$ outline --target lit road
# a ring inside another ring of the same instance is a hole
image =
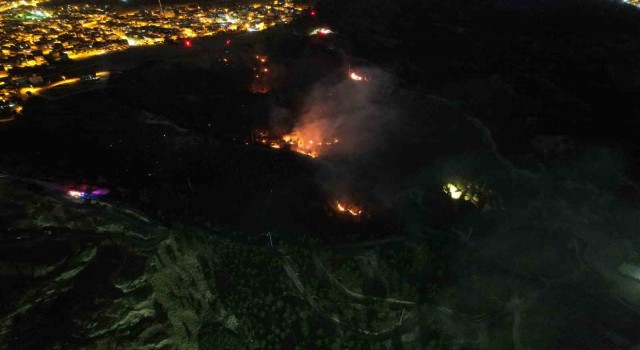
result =
[[[134,68],[144,61],[157,59],[165,61],[173,61],[200,55],[217,56],[223,53],[227,48],[224,42],[228,39],[235,39],[240,36],[247,36],[253,33],[244,33],[240,35],[230,35],[220,36],[194,41],[193,47],[187,47],[171,45],[153,45],[132,47],[126,50],[109,52],[98,55],[88,55],[71,67],[65,69],[65,72],[78,71],[85,72],[92,71],[101,71],[95,74],[103,80],[112,72],[118,71],[122,71]],[[25,87],[20,90],[20,97],[27,100],[30,96],[40,95],[45,98],[54,99],[43,93],[52,88],[63,86],[71,86],[79,82],[79,78],[69,78],[46,86],[38,87]],[[74,73],[77,75],[82,75],[82,73]],[[82,91],[92,89],[90,87]]]
[[[26,99],[35,95],[41,95],[48,90],[58,87],[63,86],[75,85],[81,81],[81,78],[75,77],[56,82],[46,86],[38,87],[27,87],[20,90],[21,98]],[[109,76],[111,72],[105,71],[97,72],[96,75],[98,79],[103,79]],[[91,86],[81,90],[83,91],[90,90],[95,87]],[[59,97],[58,98],[65,97],[67,95]]]
[[[93,50],[85,52],[79,53],[69,53],[68,56],[70,59],[75,61],[80,60],[99,55],[103,55],[109,53],[109,51],[102,49],[100,50]]]

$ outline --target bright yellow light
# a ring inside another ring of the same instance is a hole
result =
[[[139,41],[132,38],[128,38],[128,36],[126,39],[129,46],[137,46],[142,44]]]
[[[462,194],[462,192],[459,188],[454,185],[450,183],[446,185],[445,193],[448,193],[451,197],[451,198],[456,200],[461,198]]]
[[[81,52],[68,52],[67,54],[70,59],[75,60],[80,60],[88,58],[93,56],[106,54],[107,52],[106,50],[102,49],[94,49],[96,50],[92,50]]]
[[[195,37],[197,36],[195,32],[192,29],[188,28],[183,28],[182,31],[183,36],[188,37]]]
[[[365,77],[360,75],[355,72],[351,72],[350,74],[350,78],[353,80],[358,81],[366,81],[369,80]]]

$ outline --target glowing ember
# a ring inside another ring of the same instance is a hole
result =
[[[355,216],[359,216],[362,212],[361,210],[348,209],[348,211],[351,215]]]
[[[362,214],[362,210],[356,206],[344,204],[338,201],[336,201],[336,208],[339,213],[344,213],[356,217],[360,216]]]
[[[250,89],[251,93],[266,93],[270,91],[272,87],[271,80],[267,73],[271,70],[265,65],[269,58],[267,56],[255,55],[255,58],[258,62],[258,66],[262,67],[254,67],[253,70],[257,73]]]
[[[301,130],[300,133],[296,132],[283,136],[282,139],[285,143],[291,146],[291,150],[304,155],[314,158],[318,157],[327,147],[337,142],[337,138],[332,141],[328,141],[322,138],[310,136],[316,134],[311,130]]]
[[[355,81],[365,81],[369,80],[367,78],[360,75],[355,72],[351,72],[350,74],[350,78]]]
[[[318,154],[316,152],[312,151],[307,151],[300,149],[295,149],[294,151],[301,154],[308,156],[312,158],[314,158],[318,157]]]
[[[320,132],[311,126],[298,129],[292,133],[283,136],[273,135],[268,131],[264,130],[255,130],[253,136],[254,143],[260,145],[267,146],[273,149],[286,149],[313,158],[315,158],[327,151],[330,146],[338,142],[337,138],[326,139],[321,137]]]

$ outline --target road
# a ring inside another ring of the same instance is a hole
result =
[[[132,47],[126,50],[110,52],[104,54],[91,56],[68,63],[64,63],[50,74],[60,74],[69,76],[69,78],[41,87],[25,87],[20,90],[20,95],[23,99],[27,99],[31,96],[38,95],[50,100],[55,100],[98,88],[94,86],[88,86],[84,89],[59,96],[48,96],[45,92],[54,88],[74,85],[81,81],[78,77],[96,72],[101,81],[106,81],[111,72],[122,71],[134,68],[146,61],[155,60],[164,60],[168,61],[196,57],[219,55],[227,48],[225,44],[226,40],[248,35],[253,33],[243,33],[239,34],[221,35],[209,38],[192,39],[192,47],[186,47],[179,45],[159,45]]]
[[[173,60],[221,53],[226,48],[225,43],[227,39],[233,39],[239,36],[250,35],[252,33],[235,33],[233,34],[221,34],[215,37],[197,38],[191,39],[192,44],[189,48],[182,45],[159,44],[157,45],[133,46],[125,50],[120,50],[98,55],[90,56],[69,63],[67,67],[60,67],[65,73],[75,71],[80,71],[75,75],[82,75],[97,71],[122,71],[134,68],[145,61],[154,60]]]
[[[73,93],[55,97],[55,98],[46,95],[46,91],[59,87],[63,87],[75,85],[81,82],[81,78],[76,77],[62,80],[46,86],[38,87],[25,87],[20,90],[20,94],[23,99],[27,99],[32,96],[38,95],[47,99],[52,100],[63,98],[69,95],[80,93],[86,91],[95,89],[98,87],[102,87],[105,85],[96,83],[103,82],[104,84],[111,73],[108,71],[103,71],[101,72],[97,72],[98,81],[93,82],[93,84],[84,86],[82,89],[74,91]]]
[[[309,291],[305,288],[296,271],[293,267],[293,263],[288,256],[278,252],[284,269],[286,273],[296,288],[304,297],[312,308],[327,320],[340,328],[348,330],[364,338],[371,339],[385,339],[389,338],[398,332],[403,334],[416,328],[416,317],[404,316],[404,311],[398,322],[395,323],[383,330],[375,331],[360,328],[340,319],[337,315],[328,313],[317,301],[315,296],[311,295]]]

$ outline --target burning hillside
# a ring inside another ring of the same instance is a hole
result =
[[[379,149],[383,144],[386,132],[396,118],[396,108],[382,87],[391,79],[383,73],[358,63],[358,70],[347,69],[346,64],[337,73],[345,74],[332,76],[316,83],[305,97],[293,106],[275,105],[267,128],[253,130],[250,140],[243,138],[242,143],[260,146],[269,149],[273,152],[293,152],[309,157],[317,174],[309,180],[319,187],[322,193],[318,197],[323,203],[323,212],[319,211],[320,206],[306,204],[305,215],[309,212],[331,217],[331,225],[354,224],[360,225],[370,221],[376,209],[376,203],[366,199],[370,195],[364,195],[367,191],[352,174],[357,173],[354,167]],[[256,67],[265,67],[268,61],[266,56],[252,56],[256,61]]]
[[[272,85],[270,71],[268,64],[268,56],[256,55],[253,69],[255,78],[251,86],[250,91],[253,93],[267,93],[272,89]]]
[[[310,136],[309,134],[295,132],[284,136],[283,135],[282,140],[291,147],[291,150],[315,158],[325,152],[331,146],[339,142],[338,138],[327,138]]]
[[[256,130],[254,137],[255,143],[261,145],[280,150],[281,149],[288,150],[314,158],[326,153],[330,147],[340,142],[337,138],[324,137],[310,130],[304,129],[298,129],[289,134],[281,135],[274,135],[267,131],[263,130]]]
[[[322,136],[322,134],[312,129],[297,129],[290,134],[280,135],[274,134],[266,130],[255,130],[253,136],[254,144],[257,145],[277,150],[292,151],[313,158],[317,158],[327,153],[333,147],[340,142],[337,138],[327,138]],[[328,195],[334,199],[328,200],[328,211],[336,213],[340,217],[351,219],[360,219],[364,217],[365,211],[361,205],[355,204],[353,200],[347,199],[341,195],[336,196]],[[335,193],[335,188],[329,191]]]

